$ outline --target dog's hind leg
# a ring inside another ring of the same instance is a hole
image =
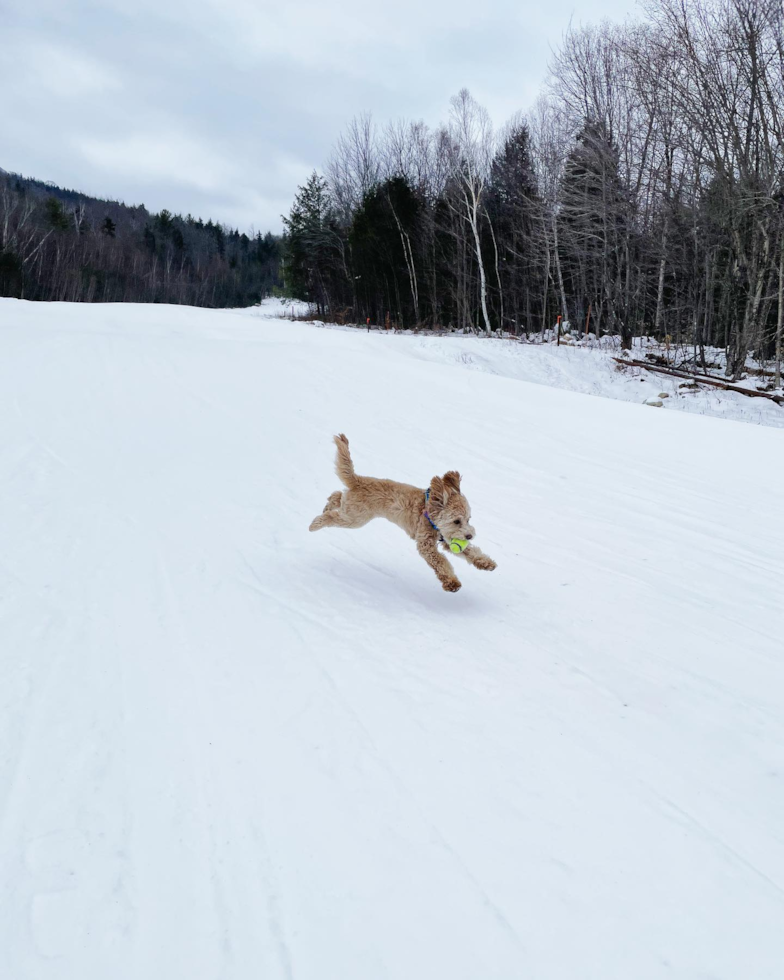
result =
[[[309,527],[309,531],[316,531],[325,527],[338,527],[350,529],[354,529],[362,527],[372,518],[372,515],[364,516],[365,515],[349,517],[337,510],[333,510],[324,512],[313,520]]]
[[[342,491],[335,491],[330,495],[324,508],[322,513],[326,513],[332,510],[335,510],[340,508],[342,500]]]
[[[333,519],[327,519],[329,515],[338,514],[342,503],[343,495],[342,491],[335,491],[329,496],[321,514],[314,518],[309,527],[309,530],[314,531],[327,526],[334,524]]]

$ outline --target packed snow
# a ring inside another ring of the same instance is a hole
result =
[[[156,306],[76,306],[0,300],[0,976],[5,980],[275,980],[519,980],[779,980],[784,962],[784,526],[784,434],[778,428],[709,417],[642,405],[651,388],[604,369],[586,350],[560,353],[481,339],[404,337],[326,328],[239,312]],[[346,431],[358,471],[425,486],[432,475],[459,468],[481,548],[499,562],[491,574],[454,560],[464,588],[446,594],[400,529],[379,520],[356,532],[306,530],[336,484],[331,436]]]

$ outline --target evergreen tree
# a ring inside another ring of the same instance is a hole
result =
[[[488,259],[488,267],[496,266],[494,305],[498,307],[498,318],[503,320],[502,327],[533,329],[532,320],[541,317],[543,298],[546,285],[543,279],[541,222],[542,210],[531,153],[529,128],[523,123],[512,126],[493,162],[488,199],[488,213],[496,243]]]
[[[404,177],[396,175],[366,193],[361,205],[354,215],[349,233],[349,243],[354,261],[353,270],[359,311],[377,323],[384,322],[387,316],[404,326],[417,324],[421,320],[420,279],[418,272],[418,225],[422,204]]]
[[[164,208],[155,218],[155,223],[160,234],[165,238],[169,236],[173,228],[173,218],[171,212]]]
[[[560,258],[566,292],[571,299],[570,315],[576,320],[572,329],[581,329],[590,314],[597,331],[604,323],[609,330],[620,332],[625,346],[631,337],[624,286],[624,274],[629,258],[629,217],[628,196],[620,177],[618,151],[607,135],[603,124],[587,119],[566,161],[558,198],[558,213]]]
[[[53,229],[62,231],[67,230],[70,226],[69,219],[62,204],[56,197],[52,196],[45,201],[45,210],[49,224]]]
[[[340,251],[341,239],[337,230],[326,180],[314,171],[304,186],[299,188],[288,217],[283,217],[286,233],[284,241],[283,270],[284,288],[290,296],[315,303],[320,313],[330,307],[331,279],[335,263]]]

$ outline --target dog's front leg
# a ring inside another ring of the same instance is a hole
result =
[[[482,570],[494,570],[497,566],[496,562],[491,558],[483,553],[480,549],[472,545],[468,545],[461,554],[459,555],[476,568]]]
[[[456,592],[461,588],[461,584],[455,575],[452,567],[448,560],[438,552],[435,542],[430,540],[417,540],[417,547],[420,554],[435,572],[445,591]]]

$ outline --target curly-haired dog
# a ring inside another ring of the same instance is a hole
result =
[[[322,513],[311,522],[309,530],[314,531],[327,527],[360,528],[375,518],[383,517],[402,528],[416,542],[419,553],[431,567],[446,591],[455,592],[462,587],[449,561],[437,549],[439,541],[446,552],[450,550],[449,543],[453,538],[471,542],[476,532],[470,522],[471,514],[468,502],[460,490],[460,474],[454,470],[433,478],[427,490],[390,480],[356,476],[346,436],[341,434],[333,438],[337,447],[336,471],[347,490],[332,492]],[[496,568],[496,562],[469,543],[459,555],[479,570],[492,570]]]

